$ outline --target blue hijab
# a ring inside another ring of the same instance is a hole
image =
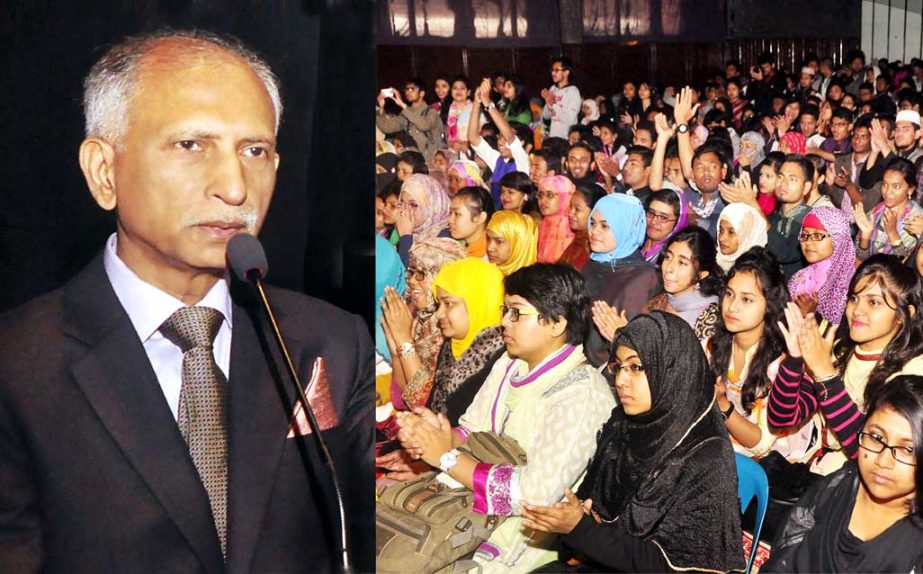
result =
[[[640,249],[646,237],[646,216],[640,200],[633,196],[621,193],[615,193],[606,196],[597,201],[590,215],[591,220],[594,212],[599,211],[605,219],[614,235],[616,242],[616,249],[603,253],[591,252],[590,257],[594,262],[609,263],[622,259],[631,255]]]
[[[388,286],[392,287],[401,295],[405,289],[405,269],[395,248],[388,240],[376,234],[375,239],[375,265],[376,269],[375,284],[376,297],[375,302],[375,343],[377,352],[390,363],[391,359],[390,353],[381,323],[382,312],[380,300],[384,297],[384,288]]]

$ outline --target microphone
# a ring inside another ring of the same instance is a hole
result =
[[[241,233],[229,239],[226,252],[229,265],[237,276],[253,284],[268,318],[277,344],[285,361],[290,380],[297,392],[297,399],[305,413],[326,465],[330,473],[339,511],[342,557],[344,572],[348,574],[352,572],[347,541],[346,512],[333,458],[321,434],[319,425],[299,379],[286,344],[283,338],[265,292],[262,280],[268,269],[268,265],[264,249],[257,238],[251,235]]]

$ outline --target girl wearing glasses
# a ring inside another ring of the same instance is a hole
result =
[[[462,259],[466,256],[465,249],[456,241],[449,238],[433,238],[416,243],[410,250],[410,265],[406,271],[406,289],[403,300],[395,289],[385,289],[381,303],[382,319],[381,323],[392,357],[391,402],[396,410],[406,410],[425,405],[428,399],[436,366],[436,359],[443,342],[443,338],[435,314],[437,305],[433,294],[432,281],[444,264]]]
[[[868,417],[858,437],[858,457],[838,471],[814,484],[799,500],[773,542],[769,560],[760,568],[761,572],[917,572],[923,570],[923,509],[920,505],[923,479],[916,455],[923,450],[923,378],[916,376],[898,376],[871,397]]]
[[[715,333],[705,344],[713,372],[718,375],[715,385],[717,404],[723,415],[736,452],[751,457],[761,457],[774,450],[790,461],[800,462],[807,455],[814,426],[810,419],[799,425],[781,432],[770,430],[766,400],[782,359],[785,341],[777,323],[782,319],[788,296],[783,275],[775,258],[765,248],[755,247],[740,257],[730,271],[721,303],[721,321]]]
[[[893,159],[885,166],[881,186],[882,201],[870,211],[866,213],[861,202],[855,206],[853,211],[859,231],[856,241],[856,256],[861,260],[878,253],[889,253],[902,257],[909,255],[916,245],[916,238],[904,228],[904,222],[909,221],[923,214],[923,208],[912,198],[917,186],[915,165],[903,158],[898,157]]]
[[[687,208],[680,193],[670,188],[651,193],[646,202],[646,238],[642,248],[642,253],[646,261],[656,265],[661,254],[665,243],[672,235],[684,229],[687,224]]]
[[[824,475],[840,468],[849,459],[858,456],[857,436],[865,421],[864,413],[874,394],[887,385],[889,380],[901,374],[923,375],[923,323],[916,317],[922,302],[918,276],[893,256],[877,255],[865,261],[855,273],[849,287],[845,316],[849,332],[840,329],[841,337],[835,341],[838,330],[833,326],[821,332],[813,315],[804,318],[793,303],[785,311],[786,325],[780,325],[789,351],[779,370],[769,401],[769,422],[776,428],[793,427],[820,411],[824,422],[819,456],[813,460],[812,471]]]
[[[575,496],[568,491],[565,501],[549,506],[523,505],[524,525],[537,530],[564,534],[565,552],[577,551],[583,563],[575,567],[574,559],[546,564],[537,572],[663,572],[679,570],[725,572],[744,569],[734,457],[721,414],[715,409],[712,376],[698,340],[686,323],[675,315],[656,312],[633,319],[619,333],[609,365],[620,401],[603,427],[585,477]]]
[[[544,263],[554,263],[558,261],[568,246],[573,240],[574,234],[569,225],[568,214],[571,198],[575,190],[574,184],[567,177],[556,175],[543,178],[540,183],[537,198],[539,209],[542,215],[542,219],[539,225],[537,252],[537,261]]]
[[[790,296],[799,307],[804,316],[814,311],[831,324],[839,324],[846,306],[846,298],[849,284],[855,271],[855,254],[850,233],[850,223],[841,210],[833,207],[816,207],[804,218],[799,236],[802,253],[809,266],[795,273],[788,285]]]

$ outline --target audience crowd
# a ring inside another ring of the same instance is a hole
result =
[[[377,100],[378,395],[380,448],[378,489],[381,494],[416,479],[471,496],[471,511],[492,519],[465,536],[477,538],[473,551],[452,555],[459,540],[428,552],[463,572],[729,571],[746,569],[755,513],[741,513],[737,487],[740,460],[755,459],[769,477],[770,506],[760,534],[762,572],[923,572],[923,477],[915,453],[923,447],[923,177],[923,62],[870,62],[857,50],[841,61],[810,55],[795,72],[778,68],[770,52],[751,62],[728,61],[724,71],[685,88],[626,80],[617,95],[580,93],[577,70],[566,56],[552,59],[549,80],[499,72],[478,82],[460,75],[382,88]],[[490,460],[465,445],[486,434],[514,442],[524,455],[516,460]],[[386,554],[388,536],[411,530],[416,506],[407,504],[407,528],[379,526],[379,553]]]

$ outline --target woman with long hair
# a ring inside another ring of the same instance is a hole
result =
[[[504,83],[502,91],[502,99],[500,104],[500,108],[508,122],[515,122],[528,126],[532,120],[532,112],[530,108],[530,99],[524,88],[521,77],[515,74],[510,74]],[[524,145],[533,142],[523,142]]]
[[[706,339],[714,333],[720,315],[720,297],[723,293],[724,279],[723,272],[717,264],[714,244],[709,233],[696,225],[682,230],[668,240],[664,249],[660,270],[664,291],[650,299],[642,309],[643,313],[659,310],[678,315],[690,325],[700,340]]]
[[[857,437],[865,420],[866,406],[878,391],[899,374],[923,375],[923,322],[916,316],[923,303],[918,275],[894,256],[876,255],[866,260],[856,271],[849,286],[845,317],[847,329],[828,327],[822,333],[813,315],[803,318],[796,305],[790,303],[785,313],[786,323],[780,326],[789,351],[779,370],[769,401],[770,424],[777,428],[796,427],[819,411],[822,415],[824,426],[821,438],[824,454],[813,463],[812,470],[820,474],[827,474],[842,467],[846,460],[858,455]]]
[[[814,428],[810,420],[780,433],[770,428],[767,410],[767,399],[785,352],[785,342],[778,324],[783,317],[788,297],[785,280],[777,261],[766,249],[757,247],[742,255],[729,272],[721,305],[721,324],[705,345],[712,369],[718,378],[716,384],[716,401],[724,416],[736,452],[758,458],[773,450],[792,462],[801,462],[808,454]]]
[[[818,481],[799,499],[773,541],[769,560],[761,566],[760,572],[919,572],[923,567],[923,508],[921,504],[923,485],[923,465],[919,465],[918,454],[923,452],[923,376],[898,376],[871,397],[868,414],[857,440],[859,456],[838,471]]]

